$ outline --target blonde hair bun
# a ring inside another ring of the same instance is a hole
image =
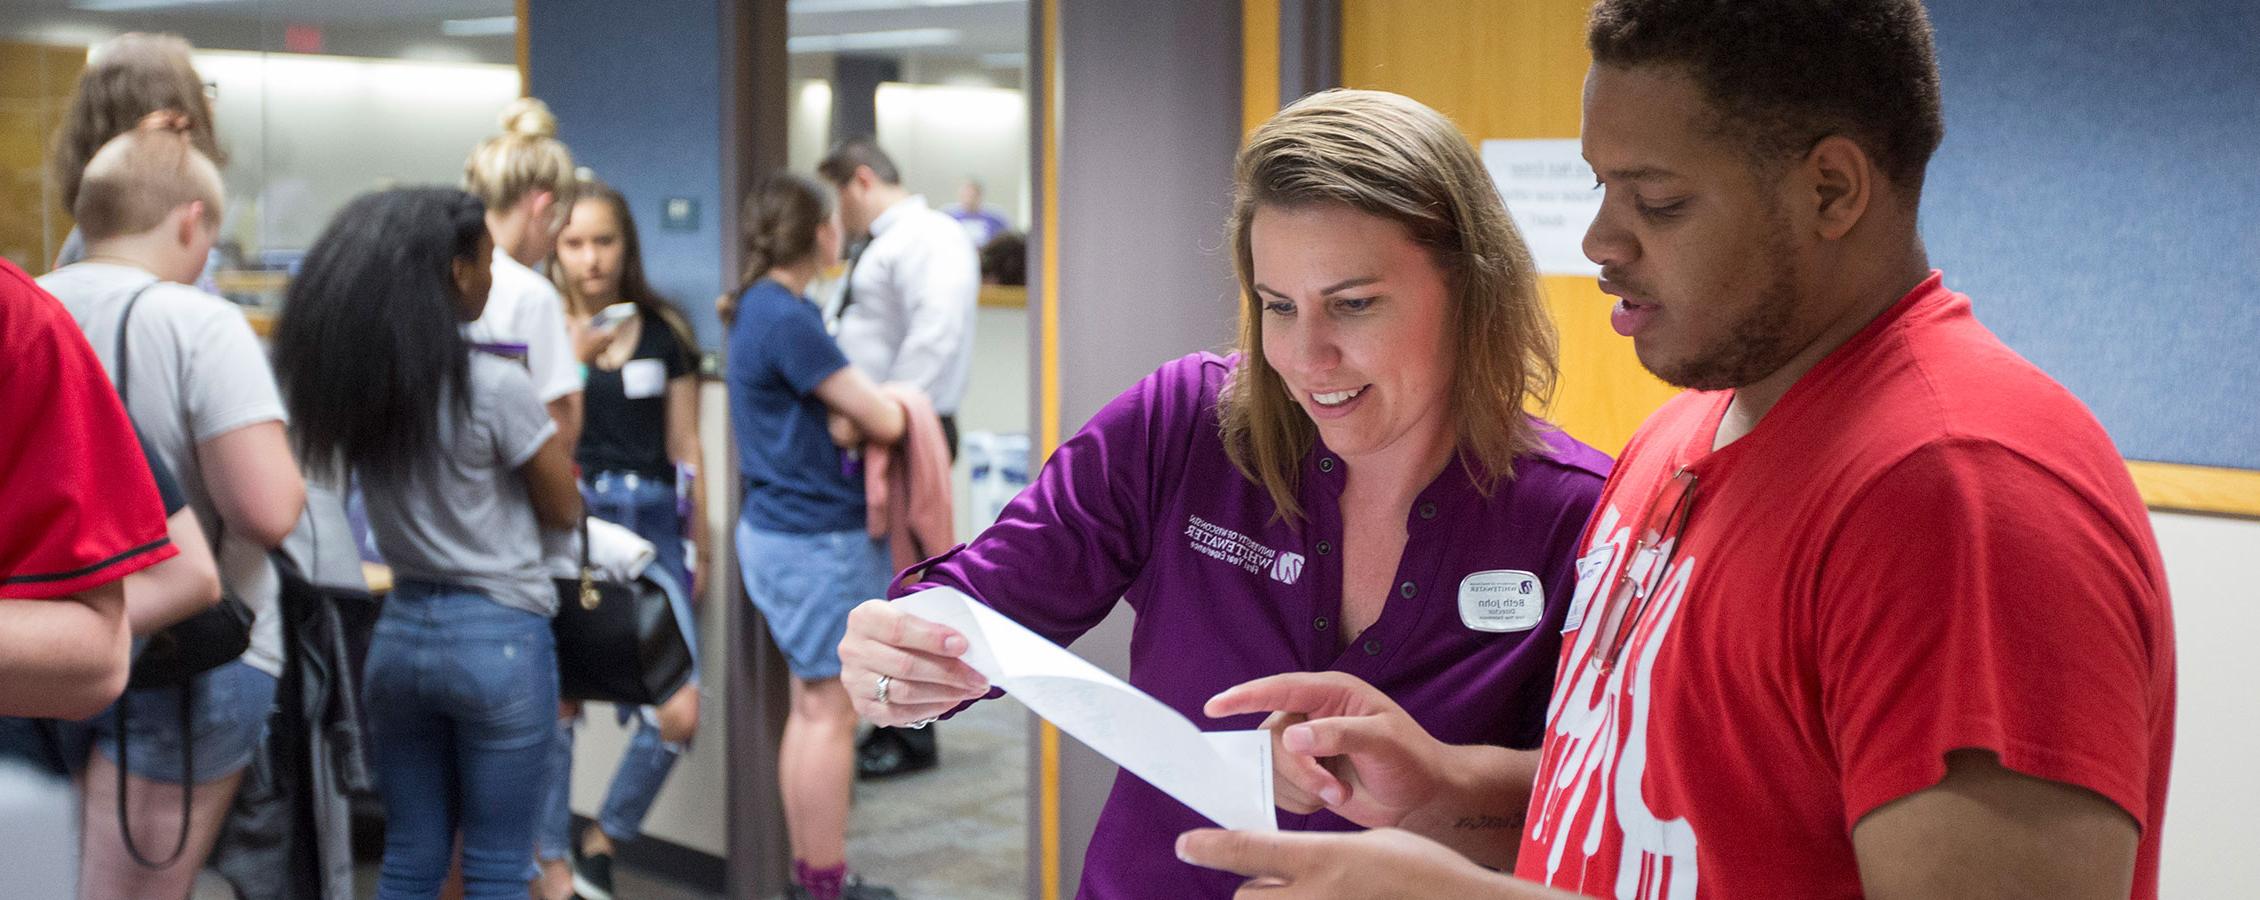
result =
[[[538,191],[552,192],[560,204],[569,207],[573,198],[575,164],[567,147],[556,139],[557,120],[544,102],[527,96],[513,101],[503,109],[498,119],[502,132],[482,142],[466,160],[463,186],[494,211],[513,209],[526,195]]]
[[[500,112],[499,123],[503,133],[521,136],[543,138],[554,138],[557,132],[557,122],[555,116],[543,101],[532,97],[521,97],[511,102]]]

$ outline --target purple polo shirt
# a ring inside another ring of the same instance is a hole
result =
[[[1294,527],[1282,521],[1265,491],[1234,468],[1222,448],[1216,404],[1234,361],[1203,352],[1168,363],[1109,404],[1054,453],[1033,483],[976,540],[928,563],[922,581],[895,592],[954,586],[1064,646],[1101,621],[1120,597],[1136,610],[1129,681],[1209,730],[1256,728],[1260,715],[1209,720],[1199,710],[1212,695],[1250,679],[1286,672],[1343,671],[1385,690],[1431,733],[1447,743],[1539,746],[1566,605],[1574,586],[1574,550],[1611,465],[1608,457],[1559,433],[1549,433],[1547,454],[1517,460],[1515,475],[1483,497],[1456,461],[1417,497],[1407,519],[1409,538],[1379,620],[1345,648],[1338,633],[1341,584],[1339,499],[1348,467],[1321,444],[1305,459],[1299,497],[1309,521]],[[1115,782],[1085,857],[1079,896],[1087,898],[1230,897],[1242,878],[1181,863],[1172,850],[1176,835],[1209,822],[1126,771]],[[1462,622],[1462,579],[1495,569],[1532,573],[1543,588],[1543,616],[1531,627],[1504,633],[1475,630]],[[1354,830],[1357,826],[1323,810],[1308,816],[1280,813],[1285,830]]]

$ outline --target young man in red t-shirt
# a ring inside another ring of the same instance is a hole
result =
[[[2146,511],[2108,437],[2078,399],[2000,343],[1929,267],[1915,224],[1923,172],[1943,132],[1929,26],[1918,0],[1601,0],[1592,13],[1582,146],[1607,193],[1584,244],[1618,303],[1611,317],[1652,373],[1689,389],[1652,417],[1626,448],[1586,535],[1544,747],[1536,759],[1482,773],[1451,770],[1449,754],[1364,685],[1293,675],[1241,687],[1211,702],[1212,714],[1271,708],[1314,717],[1282,734],[1281,776],[1337,803],[1388,804],[1436,790],[1475,791],[1528,812],[1498,833],[1521,840],[1514,878],[1482,870],[1417,837],[1385,831],[1347,837],[1191,834],[1180,848],[1197,861],[1286,881],[1262,896],[1395,897],[1410,883],[1435,896],[1754,897],[2153,898],[2174,728],[2174,645],[2166,581]],[[1340,778],[1313,764],[1331,755]]]
[[[111,383],[75,323],[57,302],[14,265],[0,259],[0,715],[80,719],[102,711],[121,692],[127,676],[129,635],[124,610],[122,578],[174,555],[156,487]]]

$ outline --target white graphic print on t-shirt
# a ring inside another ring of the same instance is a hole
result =
[[[1621,845],[1612,896],[1628,900],[1693,900],[1697,882],[1696,836],[1685,818],[1661,819],[1649,806],[1641,788],[1646,769],[1652,674],[1664,635],[1675,622],[1697,561],[1663,546],[1654,553],[1632,554],[1635,537],[1613,502],[1603,512],[1587,555],[1607,545],[1610,559],[1620,561],[1580,579],[1571,609],[1587,613],[1568,650],[1569,666],[1549,712],[1549,755],[1556,757],[1549,780],[1540,783],[1530,828],[1547,842],[1546,879],[1552,885],[1594,894],[1581,880],[1608,878],[1607,873],[1587,871],[1566,883],[1559,877],[1571,846],[1577,847],[1575,871],[1611,841]],[[1670,560],[1644,618],[1627,641],[1626,659],[1605,673],[1595,660],[1609,618],[1591,604],[1606,603],[1620,566],[1637,566],[1630,576],[1647,580],[1662,560]]]

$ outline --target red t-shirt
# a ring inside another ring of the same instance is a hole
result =
[[[0,599],[60,598],[117,579],[175,555],[157,489],[113,386],[90,346],[65,309],[14,265],[0,258]]]
[[[1949,750],[1989,749],[2008,769],[2093,790],[2125,810],[2142,828],[2132,897],[2153,899],[2173,733],[2175,652],[2165,577],[2146,510],[2109,438],[2079,400],[1998,341],[1936,274],[1802,378],[1747,437],[1710,451],[1731,393],[1684,393],[1655,414],[1625,450],[1586,535],[1540,767],[1517,868],[1519,876],[1600,898],[1861,897],[1851,832],[1869,811],[1942,780]],[[1668,558],[1613,667],[1597,661],[1620,568],[1649,574]],[[1657,498],[1683,467],[1696,481],[1677,546],[1662,554],[1632,553]]]

